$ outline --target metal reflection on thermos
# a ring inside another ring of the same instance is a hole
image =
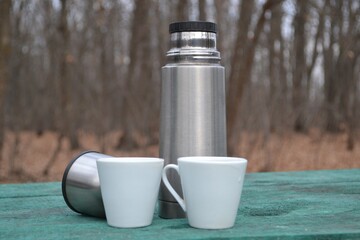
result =
[[[79,213],[91,216],[105,218],[105,212],[101,194],[100,185],[97,167],[96,160],[100,158],[107,158],[112,156],[107,155],[92,151],[88,151],[80,154],[69,163],[64,173],[62,181],[62,191],[64,199],[69,208],[78,213]]]
[[[170,24],[169,28],[170,36],[170,49],[167,53],[167,64],[162,68],[160,142],[160,157],[164,159],[166,164],[177,163],[177,158],[185,156],[226,156],[226,116],[224,67],[220,65],[220,54],[216,48],[216,24],[209,22],[179,22]],[[175,218],[186,217],[184,212],[162,183],[159,196],[159,216],[165,218]],[[169,173],[168,179],[177,191],[181,193],[180,179],[176,173]]]

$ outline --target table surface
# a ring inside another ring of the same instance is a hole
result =
[[[80,215],[73,212],[66,206],[61,193],[61,183],[4,184],[0,185],[0,239],[145,239],[288,239],[360,239],[360,168],[350,170],[342,170],[291,172],[255,173],[246,175],[240,206],[235,226],[231,229],[221,230],[200,230],[189,227],[186,219],[177,219],[167,220],[159,218],[155,212],[152,226],[134,229],[121,229],[109,227],[104,219],[99,219]]]

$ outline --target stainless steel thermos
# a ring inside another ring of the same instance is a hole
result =
[[[170,49],[167,53],[167,63],[162,69],[160,143],[160,157],[164,159],[166,164],[177,163],[177,158],[184,156],[226,156],[226,116],[224,68],[220,64],[220,54],[216,48],[216,24],[209,22],[189,21],[191,22],[178,22],[170,24],[169,28],[170,36]],[[159,216],[165,218],[178,218],[185,217],[185,213],[162,183],[159,196]],[[169,173],[168,179],[177,192],[181,192],[181,185],[180,180],[176,173]]]

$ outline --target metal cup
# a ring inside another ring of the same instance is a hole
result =
[[[62,181],[62,191],[64,199],[69,208],[78,213],[96,217],[105,218],[105,212],[101,194],[100,185],[97,167],[96,160],[100,158],[107,158],[111,156],[92,151],[87,151],[80,154],[69,163],[65,170]]]

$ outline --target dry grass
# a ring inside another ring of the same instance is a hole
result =
[[[344,133],[336,134],[324,134],[317,130],[312,130],[307,134],[287,133],[283,135],[271,135],[266,142],[260,137],[248,136],[257,139],[253,141],[255,145],[250,147],[251,141],[242,141],[240,150],[244,148],[244,154],[249,160],[249,164],[248,171],[252,172],[265,171],[293,171],[310,170],[333,169],[360,168],[360,141],[355,142],[355,147],[353,151],[348,151],[346,147],[346,141],[347,137]]]
[[[334,135],[330,134],[324,134],[317,130],[313,130],[306,134],[287,133],[282,135],[272,134],[266,138],[260,134],[256,134],[244,133],[239,147],[240,155],[249,160],[248,168],[248,172],[269,171],[317,170],[322,169],[360,168],[360,141],[355,142],[355,149],[351,151],[346,150],[346,135],[342,133]],[[99,151],[100,145],[95,136],[91,134],[81,133],[79,137],[82,149],[71,151],[67,140],[65,139],[61,150],[56,161],[50,170],[48,176],[43,175],[43,171],[53,152],[56,147],[57,134],[53,132],[46,132],[40,138],[33,132],[21,132],[17,152],[14,148],[15,137],[13,133],[7,131],[2,160],[0,163],[0,183],[26,182],[39,181],[60,181],[64,170],[71,159],[84,150],[94,150]],[[115,156],[158,156],[158,146],[145,146],[134,151],[121,151],[115,149],[116,141],[119,136],[120,132],[114,132],[105,136],[105,144],[107,148],[104,153]],[[10,159],[15,161],[15,172],[9,174]]]

